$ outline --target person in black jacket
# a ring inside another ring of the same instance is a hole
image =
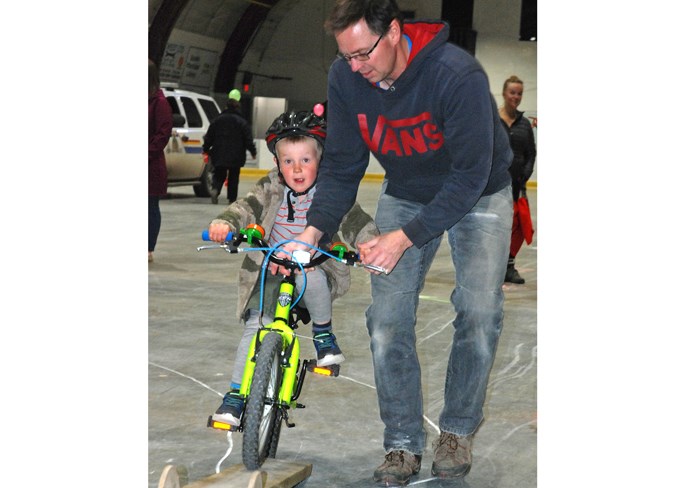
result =
[[[509,169],[512,179],[512,185],[513,201],[516,203],[521,194],[526,195],[526,184],[533,172],[536,155],[535,141],[531,123],[517,108],[521,102],[523,94],[523,81],[514,75],[505,80],[503,87],[504,104],[499,110],[499,114],[510,139],[510,143],[514,156],[512,163]],[[516,232],[519,221],[515,218],[513,222],[513,229],[508,263],[504,282],[524,285],[525,281],[520,275],[515,267],[515,259],[524,239],[520,232]]]
[[[240,94],[238,90],[231,90],[225,109],[212,121],[204,137],[203,152],[208,154],[212,168],[211,183],[211,200],[213,204],[217,204],[220,193],[225,181],[227,180],[227,197],[230,203],[237,201],[240,169],[245,165],[247,149],[255,159],[257,152],[253,140],[251,127],[241,113],[239,104]]]

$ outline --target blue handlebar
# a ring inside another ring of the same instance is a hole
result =
[[[209,231],[210,230],[206,229],[202,231],[202,240],[205,241],[210,241],[209,235]],[[226,238],[226,242],[227,241],[232,239],[232,232],[229,232]]]

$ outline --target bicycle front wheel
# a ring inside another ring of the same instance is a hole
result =
[[[248,470],[258,470],[270,454],[271,442],[275,430],[279,430],[282,418],[278,401],[278,395],[282,378],[282,372],[280,361],[282,346],[282,338],[277,332],[269,332],[262,341],[257,358],[249,394],[243,428],[243,463]],[[276,455],[273,451],[272,456]]]

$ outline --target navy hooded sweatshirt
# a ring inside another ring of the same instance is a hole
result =
[[[487,77],[480,64],[468,53],[447,42],[449,27],[444,21],[404,21],[404,32],[412,42],[407,68],[387,91],[373,85],[358,73],[353,73],[348,63],[337,59],[331,66],[328,78],[327,135],[322,162],[319,170],[316,196],[307,216],[307,223],[332,236],[343,216],[355,202],[359,183],[365,173],[371,152],[384,168],[387,185],[386,193],[395,197],[424,204],[419,214],[402,228],[406,236],[419,248],[454,225],[475,205],[481,196],[493,194],[511,184],[509,169],[513,156],[506,132],[502,126]]]

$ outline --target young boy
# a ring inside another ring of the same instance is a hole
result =
[[[212,241],[223,242],[230,231],[236,231],[253,223],[262,226],[271,247],[300,233],[306,227],[306,213],[312,202],[316,189],[315,184],[326,135],[326,121],[311,112],[291,112],[280,114],[268,129],[266,140],[277,167],[259,181],[246,197],[231,204],[209,225],[209,236]],[[312,330],[318,366],[338,364],[345,359],[332,331],[332,300],[346,293],[350,285],[349,268],[333,260],[329,260],[306,274],[307,282],[301,303],[308,311],[312,320]],[[236,354],[231,382],[231,390],[224,396],[223,403],[211,418],[239,427],[244,401],[239,390],[249,345],[259,326],[259,303],[260,283],[259,271],[264,256],[260,253],[246,253],[239,276],[238,318],[244,321],[245,329]],[[356,242],[364,242],[378,234],[374,220],[356,203],[343,220],[340,229],[343,239],[325,235],[321,245],[339,240],[356,249]],[[280,278],[277,264],[269,263],[265,292],[276,293]],[[272,322],[273,308],[263,310],[263,324]],[[269,307],[273,301],[266,296],[263,307]]]

